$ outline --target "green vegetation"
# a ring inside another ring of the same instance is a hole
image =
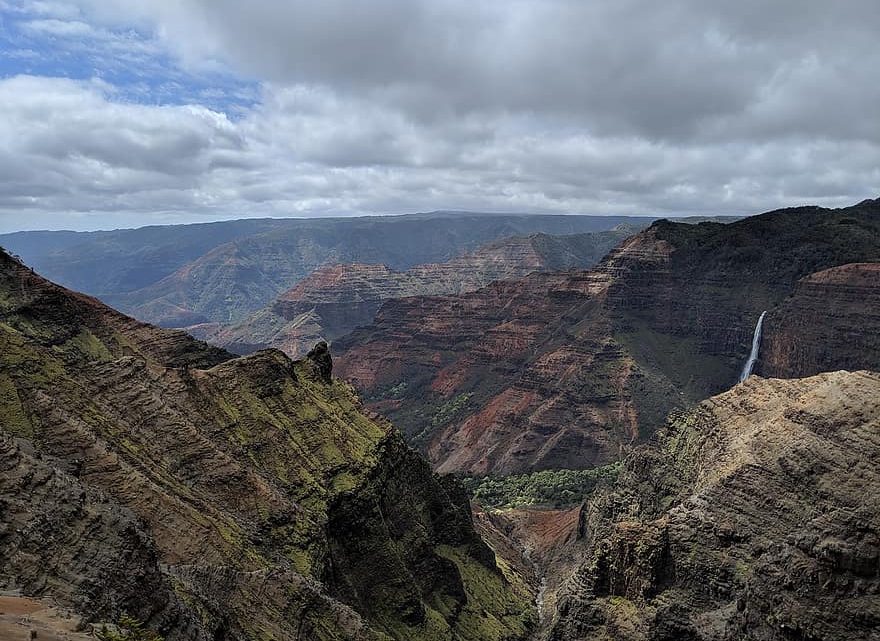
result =
[[[62,345],[52,347],[55,351],[70,358],[83,358],[91,362],[99,362],[112,360],[113,356],[105,344],[91,332],[86,328],[82,328],[79,333],[72,338],[68,340]]]
[[[6,431],[17,436],[31,437],[33,433],[33,427],[23,406],[14,383],[7,374],[0,374],[0,423]]]
[[[387,386],[376,389],[371,393],[366,395],[366,399],[374,401],[390,399],[394,400],[403,398],[408,388],[408,381],[401,381],[391,386]]]
[[[98,641],[164,641],[162,637],[156,633],[144,627],[143,623],[127,615],[123,614],[112,630],[105,625],[96,634]]]
[[[402,397],[406,390],[408,386],[407,381],[402,381],[389,389],[387,394],[388,398],[394,398],[394,399]]]
[[[448,422],[452,419],[462,410],[473,395],[472,393],[464,393],[456,396],[442,404],[432,418],[432,427],[438,427]]]
[[[442,544],[436,549],[437,553],[455,564],[462,579],[468,598],[464,607],[459,613],[454,637],[466,641],[500,641],[513,638],[523,638],[534,623],[531,599],[524,587],[517,591],[513,585],[509,584],[501,573],[492,570],[477,562],[463,549]]]
[[[488,508],[507,508],[539,505],[543,506],[562,507],[579,503],[592,493],[599,484],[610,482],[617,478],[620,468],[620,463],[616,462],[611,464],[586,470],[573,470],[567,469],[538,471],[530,474],[501,477],[462,477],[462,481],[476,503]]]

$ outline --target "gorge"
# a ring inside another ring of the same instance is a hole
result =
[[[756,372],[786,378],[839,369],[874,369],[880,366],[880,354],[872,328],[873,306],[860,304],[862,295],[876,296],[875,273],[860,265],[880,260],[880,202],[869,201],[844,209],[799,208],[770,212],[728,224],[705,222],[693,226],[661,220],[623,242],[592,270],[530,275],[523,280],[499,282],[459,296],[415,297],[387,301],[372,323],[335,342],[339,373],[362,392],[368,406],[388,416],[440,471],[471,475],[520,473],[553,468],[586,468],[619,460],[622,449],[649,438],[672,410],[684,408],[731,387],[737,381],[755,338],[754,319],[768,309]],[[829,295],[847,301],[854,314],[825,313],[823,299]],[[807,371],[795,365],[809,353],[822,364]],[[808,326],[807,335],[817,340],[802,341],[793,334]],[[781,345],[780,327],[787,327],[786,348]],[[781,359],[783,348],[789,353],[790,371]],[[825,350],[826,337],[840,348]]]
[[[133,0],[0,0],[0,641],[880,641],[880,3],[876,0],[513,0]]]
[[[586,639],[871,640],[880,622],[880,479],[871,463],[880,453],[880,346],[877,342],[880,250],[880,205],[868,201],[842,210],[805,208],[767,213],[728,224],[656,222],[627,236],[594,267],[553,270],[520,260],[535,237],[490,245],[500,255],[517,246],[516,260],[493,267],[512,277],[445,294],[379,298],[371,323],[308,351],[300,361],[270,347],[240,357],[175,330],[152,327],[48,281],[5,252],[0,255],[0,546],[6,607],[38,608],[45,635],[75,632],[56,613],[66,608],[95,631],[132,617],[168,640],[237,641],[246,639],[572,641]],[[561,237],[540,240],[557,248],[586,240]]]

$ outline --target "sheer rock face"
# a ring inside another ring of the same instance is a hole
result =
[[[853,370],[878,367],[877,356],[880,351],[880,263],[853,263],[817,272],[806,277],[799,282],[793,294],[774,311],[768,320],[762,344],[760,374],[771,377],[802,377],[833,369]]]
[[[696,402],[733,386],[748,354],[756,319],[766,309],[767,355],[786,300],[801,286],[799,280],[817,271],[852,262],[880,262],[880,206],[871,202],[838,211],[807,207],[764,214],[727,225],[708,223],[689,225],[661,221],[621,244],[593,270],[532,275],[518,281],[497,283],[464,295],[395,299],[385,303],[372,323],[335,343],[337,373],[360,389],[372,408],[388,415],[440,470],[477,474],[518,472],[544,468],[590,466],[619,458],[622,448],[653,433],[671,410]],[[823,370],[855,365],[880,369],[880,353],[869,324],[862,330],[858,360],[812,343],[809,349],[824,354],[817,362]],[[802,313],[819,327],[806,337],[834,334],[833,316]],[[781,360],[773,375],[797,376],[805,369]]]
[[[622,224],[614,230],[565,236],[535,235],[509,238],[495,242],[445,262],[419,265],[400,272],[380,264],[353,263],[330,265],[319,268],[278,297],[274,302],[238,323],[230,325],[202,324],[188,328],[194,335],[239,353],[248,353],[265,347],[276,347],[294,357],[301,356],[318,340],[332,342],[360,326],[369,324],[384,301],[408,296],[458,294],[476,290],[494,281],[520,278],[532,272],[589,267],[597,263],[609,250],[639,228]]]
[[[880,453],[880,374],[864,372],[835,372],[797,380],[751,378],[728,392],[705,401],[695,411],[670,422],[655,446],[639,448],[627,458],[617,486],[594,497],[581,511],[580,536],[586,551],[583,563],[562,589],[551,639],[758,639],[875,639],[880,621],[880,478],[875,462]]]
[[[0,251],[0,578],[32,595],[47,596],[94,619],[112,620],[125,610],[174,641],[221,639],[498,639],[523,637],[529,618],[528,596],[512,588],[472,526],[467,501],[456,486],[437,478],[388,423],[367,417],[347,385],[329,378],[329,351],[321,350],[309,361],[296,362],[274,349],[239,358],[191,339],[181,332],[162,330],[128,319],[93,300],[48,283]]]

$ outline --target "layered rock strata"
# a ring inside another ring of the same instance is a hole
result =
[[[877,355],[880,351],[880,275],[880,263],[853,263],[816,272],[800,280],[792,295],[773,311],[763,337],[760,374],[771,377],[801,377],[835,369],[853,370],[877,367]]]
[[[880,477],[874,462],[880,452],[880,374],[864,372],[834,372],[796,381],[753,378],[672,421],[653,446],[640,448],[626,458],[617,486],[593,497],[582,509],[578,535],[585,559],[561,591],[550,640],[594,639],[793,640],[877,639],[880,617]]]
[[[503,239],[445,262],[419,265],[405,271],[394,270],[384,265],[357,263],[331,265],[319,268],[278,297],[273,303],[236,324],[205,323],[187,327],[190,333],[213,344],[244,354],[268,347],[278,348],[294,357],[301,356],[318,340],[333,341],[358,327],[372,322],[376,312],[386,300],[419,295],[459,294],[476,290],[494,281],[520,278],[532,272],[591,267],[611,249],[639,228],[629,225],[622,225],[610,231],[564,236],[536,235]]]
[[[617,459],[624,448],[652,434],[672,409],[685,407],[733,386],[749,352],[755,323],[763,310],[770,310],[764,325],[766,357],[782,364],[773,345],[784,328],[794,318],[808,319],[815,327],[799,335],[821,369],[857,366],[880,369],[880,356],[870,304],[852,316],[856,323],[843,332],[834,326],[835,314],[815,314],[815,299],[797,314],[784,312],[785,300],[794,305],[808,297],[800,280],[818,271],[855,262],[880,262],[880,204],[870,201],[847,209],[797,208],[757,216],[726,225],[711,223],[689,225],[660,221],[623,243],[591,271],[532,275],[519,281],[496,283],[465,295],[395,299],[384,304],[373,323],[336,342],[340,373],[362,391],[372,407],[392,418],[440,470],[476,474],[506,474],[546,468],[587,467]],[[775,375],[797,376],[807,370],[793,361],[772,370]],[[834,341],[851,342],[845,331],[860,333],[856,349],[833,349]],[[827,284],[844,296],[854,295],[836,282]],[[862,282],[874,268],[860,268]],[[823,343],[830,334],[836,335],[826,350]],[[766,373],[760,358],[756,372]],[[863,287],[855,297],[869,295]]]
[[[437,477],[388,423],[365,414],[348,386],[330,377],[331,362],[325,344],[300,363],[273,349],[240,358],[198,342],[180,332],[160,330],[125,317],[91,299],[49,283],[0,252],[0,565],[6,585],[33,596],[47,596],[93,620],[113,621],[125,611],[170,640],[309,639],[521,639],[529,625],[531,596],[511,584],[473,528],[467,497],[456,483]]]

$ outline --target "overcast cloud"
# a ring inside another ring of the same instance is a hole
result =
[[[710,1],[706,0],[505,0],[481,2],[450,0],[324,0],[320,2],[252,0],[90,0],[42,2],[0,0],[0,33],[5,55],[0,67],[0,231],[29,228],[99,228],[255,216],[318,216],[450,209],[649,214],[744,213],[803,203],[837,206],[880,194],[880,43],[880,13],[875,0]]]

